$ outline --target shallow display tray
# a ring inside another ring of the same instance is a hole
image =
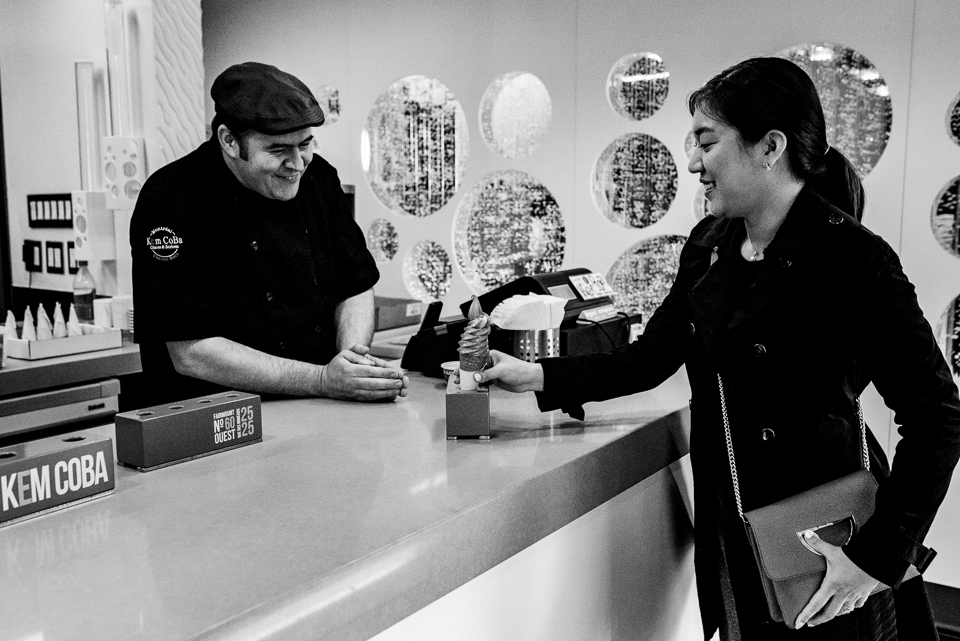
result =
[[[5,350],[8,357],[25,360],[35,360],[115,348],[121,347],[122,341],[122,335],[120,329],[106,328],[101,326],[88,324],[80,324],[83,336],[77,336],[51,339],[40,341],[31,341],[15,338],[6,337]]]

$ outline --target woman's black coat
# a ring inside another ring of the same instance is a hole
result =
[[[582,405],[656,387],[685,363],[692,392],[691,452],[695,486],[697,579],[705,628],[714,629],[722,606],[718,572],[718,532],[722,531],[732,578],[751,562],[733,500],[718,393],[717,372],[723,376],[744,510],[762,506],[854,471],[860,466],[860,441],[855,399],[871,381],[893,411],[901,435],[890,475],[882,446],[870,435],[872,469],[880,482],[875,515],[844,550],[857,565],[884,584],[898,585],[941,504],[960,453],[960,404],[951,374],[894,251],[883,240],[806,188],[801,192],[761,262],[755,280],[744,295],[729,296],[731,270],[745,235],[743,220],[707,218],[695,227],[681,253],[678,273],[671,290],[636,342],[611,352],[542,360],[546,389],[537,396],[542,410],[559,408],[582,419]],[[741,595],[733,582],[739,610]]]

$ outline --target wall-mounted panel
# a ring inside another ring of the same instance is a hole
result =
[[[921,0],[916,3],[916,21],[911,53],[913,72],[909,89],[910,107],[906,125],[909,135],[906,148],[906,164],[903,179],[903,234],[900,255],[906,274],[915,283],[920,304],[932,326],[937,327],[944,313],[960,293],[960,258],[945,250],[931,220],[938,210],[943,217],[956,209],[949,194],[950,187],[960,172],[960,147],[952,138],[944,122],[957,97],[958,85],[957,62],[960,58],[960,41],[956,37],[956,25],[960,23],[960,4],[946,0]],[[929,580],[960,588],[960,549],[956,534],[960,529],[960,475],[955,474],[949,492],[925,543],[941,552],[925,576]],[[893,432],[890,452],[899,436]]]

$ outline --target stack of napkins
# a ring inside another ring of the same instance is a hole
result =
[[[542,330],[560,327],[564,317],[565,299],[547,295],[533,294],[516,295],[501,302],[490,315],[492,323],[503,329],[512,330]]]

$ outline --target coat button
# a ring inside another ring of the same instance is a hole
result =
[[[828,221],[832,224],[836,225],[841,223],[843,220],[843,216],[836,212],[832,212],[828,218]]]
[[[315,333],[317,333],[318,334],[322,332],[322,330],[321,326],[317,325],[316,327],[315,325]]]
[[[266,295],[266,300],[269,302],[273,300],[273,295],[271,292],[267,292]]]
[[[250,244],[251,248],[255,251],[259,250],[258,249],[258,242],[256,241],[252,241]]]
[[[759,358],[764,356],[768,352],[763,344],[758,343],[753,346],[753,352],[754,356]]]
[[[690,323],[689,328],[689,333],[690,335],[694,335],[696,332],[696,328],[694,324],[692,323]]]
[[[773,440],[776,436],[775,431],[768,428],[766,428],[761,431],[761,437],[763,441],[768,442]]]

